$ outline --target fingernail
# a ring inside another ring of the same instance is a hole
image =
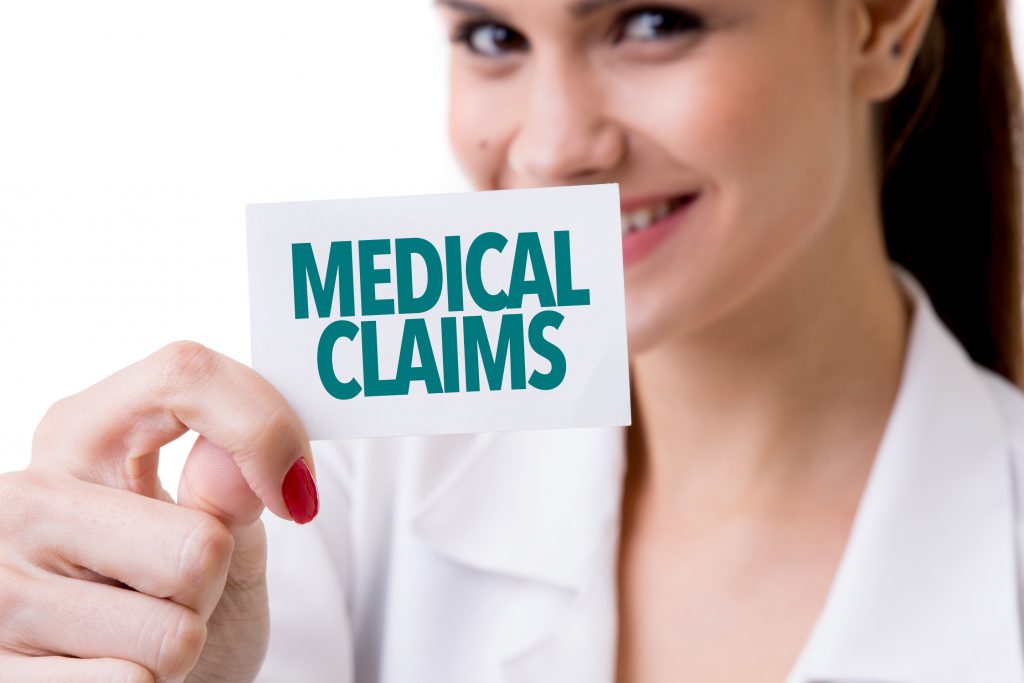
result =
[[[304,459],[300,457],[291,467],[285,477],[282,489],[284,501],[294,521],[300,524],[304,524],[312,520],[317,514],[319,507],[319,502],[317,489],[310,471]]]

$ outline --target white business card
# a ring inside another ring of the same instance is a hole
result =
[[[299,414],[313,440],[363,437],[629,425],[630,409],[618,185],[599,185],[249,205],[247,217],[253,367],[280,391]]]

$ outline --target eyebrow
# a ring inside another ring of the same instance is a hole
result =
[[[621,3],[626,0],[579,0],[568,7],[568,12],[573,18],[581,19],[598,11]],[[466,0],[435,0],[435,4],[442,5],[477,16],[486,17],[503,18],[502,14],[486,7]]]
[[[494,18],[504,20],[504,16],[500,13],[490,9],[484,6],[463,0],[435,0],[435,5],[444,6],[478,17]]]

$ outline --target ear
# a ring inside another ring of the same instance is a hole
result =
[[[932,18],[936,0],[854,0],[856,16],[856,40],[854,60],[854,85],[857,94],[870,101],[880,101],[890,98],[900,91],[904,85]]]

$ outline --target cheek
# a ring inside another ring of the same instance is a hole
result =
[[[626,277],[632,326],[638,347],[643,347],[670,328],[687,333],[719,316],[794,258],[800,247],[822,230],[837,209],[848,166],[846,129],[842,91],[828,58],[814,59],[814,50],[747,40],[732,47],[722,40],[717,54],[703,56],[704,62],[678,63],[674,77],[662,73],[660,86],[634,78],[630,97],[637,112],[651,112],[635,124],[652,155],[670,156],[675,175],[700,182],[707,192],[685,235],[674,241],[675,249],[656,267],[631,273]],[[650,98],[657,92],[658,107]]]
[[[476,190],[497,189],[504,162],[504,148],[514,124],[512,113],[510,91],[515,90],[506,83],[490,82],[454,64],[451,70],[448,107],[448,133],[451,149],[461,169]]]
[[[694,123],[695,157],[708,173],[715,193],[717,230],[709,236],[709,245],[717,250],[725,264],[748,272],[753,260],[762,263],[782,258],[823,229],[836,209],[848,166],[846,155],[848,131],[844,129],[843,118],[832,106],[837,98],[829,83],[815,72],[801,73],[784,68],[737,75],[730,86],[719,88],[719,97],[707,102],[712,111],[703,112]]]

